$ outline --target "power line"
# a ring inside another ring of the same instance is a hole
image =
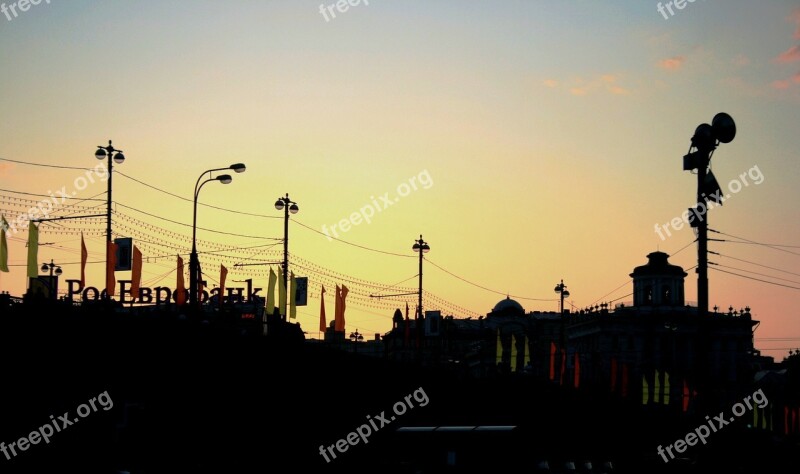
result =
[[[520,299],[534,301],[543,301],[547,302],[558,301],[557,299],[546,299],[538,298],[526,297],[515,295],[511,295],[505,292],[502,292],[488,288],[465,279],[447,270],[426,258],[425,260],[430,264],[442,271],[455,278],[478,288],[497,294],[515,298]]]
[[[90,171],[94,168],[77,167],[58,165],[53,165],[38,163],[7,159],[8,158],[0,158],[0,161],[4,161],[14,163],[27,165],[34,166],[52,168],[62,169],[79,170],[86,171]]]
[[[736,236],[722,232],[711,229],[707,229],[711,232],[737,239],[740,239],[740,241],[731,241],[723,239],[714,239],[715,241],[731,243],[747,244],[756,245],[762,246],[794,255],[800,256],[800,253],[794,252],[780,247],[795,248],[799,247],[785,245],[769,244],[758,242],[748,239],[741,237]]]
[[[724,273],[748,279],[778,286],[784,287],[792,289],[800,290],[800,287],[795,287],[788,285],[773,282],[743,275],[719,269],[720,268],[710,267],[712,269]]]
[[[710,264],[729,269],[738,271],[747,272],[751,274],[756,275],[762,276],[779,280],[797,284],[800,284],[800,282],[792,280],[782,278],[766,274],[755,272],[745,269],[738,268],[725,265],[713,262],[708,262]]]
[[[198,205],[218,210],[254,217],[276,219],[283,218],[280,216],[276,216],[259,214],[246,212],[233,209],[225,208],[202,203],[198,201]],[[116,173],[137,183],[163,193],[187,202],[195,202],[192,200],[149,184],[125,174],[119,171],[115,171]]]
[[[414,258],[414,255],[401,254],[397,253],[380,250],[364,246],[340,239],[336,237],[332,237],[305,224],[296,219],[294,219],[291,221],[297,224],[320,235],[323,235],[330,239],[349,245],[366,250],[374,252],[388,255],[401,257],[408,258]]]
[[[750,261],[730,256],[723,254],[717,252],[709,251],[709,253],[717,255],[723,257],[739,261],[745,263],[765,268],[797,276],[800,276],[800,273],[793,272],[774,267],[769,266]]]

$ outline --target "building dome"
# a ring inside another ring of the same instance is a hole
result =
[[[507,296],[507,299],[502,300],[495,305],[492,311],[493,313],[508,312],[521,315],[525,313],[524,309],[521,304]]]
[[[669,255],[663,252],[658,251],[647,254],[648,264],[636,267],[630,275],[633,279],[634,293],[634,306],[684,306],[684,279],[687,275],[682,267],[670,264],[668,260]]]

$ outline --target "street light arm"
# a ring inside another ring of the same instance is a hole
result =
[[[226,170],[231,168],[229,167],[223,167],[225,168],[220,168],[210,169],[203,172],[198,178],[196,182],[195,189],[195,195],[196,197],[199,192],[199,190],[198,186],[202,186],[202,184],[200,184],[201,179],[207,174],[217,171],[221,171]]]

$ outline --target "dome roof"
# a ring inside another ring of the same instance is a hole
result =
[[[630,277],[652,276],[656,275],[684,277],[688,275],[680,266],[669,264],[668,259],[669,255],[663,252],[658,251],[647,254],[648,260],[648,264],[636,267]]]
[[[507,296],[507,298],[497,303],[493,308],[492,312],[496,313],[509,311],[514,313],[523,314],[525,313],[524,309],[521,304]]]

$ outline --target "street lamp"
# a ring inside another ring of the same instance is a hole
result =
[[[109,244],[112,240],[112,219],[111,215],[112,203],[112,181],[113,163],[122,164],[125,160],[122,150],[116,149],[112,146],[112,140],[108,140],[108,146],[98,146],[94,156],[99,160],[107,159],[107,168],[108,174],[107,185],[106,236],[107,245],[106,246],[106,263],[110,260],[111,256],[109,253],[110,248]],[[109,281],[109,272],[115,271],[106,265],[106,281]]]
[[[562,279],[560,283],[555,286],[554,290],[556,293],[560,293],[560,311],[563,318],[564,315],[564,299],[570,296],[569,291],[565,288],[567,288]]]
[[[56,265],[52,259],[50,263],[44,263],[39,269],[44,273],[49,271],[49,283],[51,298],[56,300],[55,288],[53,284],[54,280],[53,276],[59,277],[62,273],[62,270],[60,266]]]
[[[275,203],[275,208],[279,211],[284,210],[284,258],[282,264],[283,280],[284,288],[288,293],[288,230],[289,214],[295,214],[299,212],[299,208],[296,202],[290,200],[288,192],[285,197],[280,197]],[[287,312],[284,304],[284,307],[279,309],[282,316],[282,320],[286,321],[286,316]]]
[[[360,334],[357,329],[356,331],[351,333],[349,337],[352,342],[353,340],[354,346],[354,352],[357,353],[357,345],[359,341],[363,341],[364,338],[362,334]]]
[[[419,279],[418,302],[418,314],[421,321],[423,313],[422,299],[422,295],[423,269],[423,255],[431,250],[428,243],[423,240],[422,235],[420,235],[420,239],[415,241],[414,245],[412,247],[412,251],[419,253]]]
[[[107,221],[106,232],[107,242],[111,242],[111,216],[112,194],[112,179],[113,163],[122,164],[125,160],[122,150],[116,149],[112,146],[112,140],[109,140],[108,147],[98,146],[95,155],[95,157],[99,160],[107,159],[108,176],[107,185]]]
[[[238,173],[243,173],[246,169],[245,165],[241,163],[237,163],[223,168],[217,168],[204,171],[199,177],[196,183],[194,191],[193,208],[192,243],[192,249],[190,257],[190,305],[192,309],[196,309],[198,300],[198,284],[200,280],[200,269],[196,246],[196,232],[197,210],[197,204],[199,193],[203,185],[211,181],[218,181],[224,184],[230,184],[233,178],[227,174],[220,175],[216,177],[210,177],[204,181],[200,182],[204,176],[213,172],[231,169]]]

